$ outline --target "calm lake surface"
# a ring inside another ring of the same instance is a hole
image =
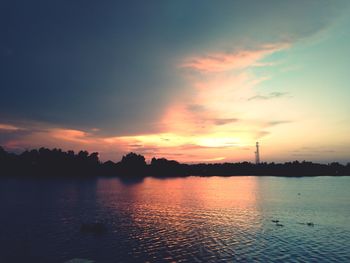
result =
[[[350,262],[350,177],[328,177],[296,178],[270,177],[239,177],[193,177],[169,179],[144,178],[144,180],[123,182],[116,178],[110,179],[103,178],[82,180],[62,179],[0,179],[0,262],[64,262],[78,258],[88,259],[97,262],[247,262]],[[96,234],[80,232],[81,223],[103,222],[107,228],[106,233]],[[278,219],[283,226],[278,226],[270,220]],[[307,226],[306,222],[313,222],[315,226]]]

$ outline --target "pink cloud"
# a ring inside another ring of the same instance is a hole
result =
[[[13,125],[9,124],[0,123],[0,130],[3,131],[16,131],[22,129]]]
[[[181,66],[181,67],[203,72],[219,72],[233,70],[238,69],[242,69],[253,66],[264,66],[271,65],[271,63],[267,63],[259,62],[262,58],[274,52],[287,48],[289,44],[281,43],[276,44],[269,44],[253,50],[239,50],[231,53],[227,52],[219,52],[205,55],[201,56],[196,56],[186,59],[185,61]]]
[[[20,149],[44,147],[54,148],[59,147],[65,150],[84,150],[99,152],[102,160],[110,160],[119,161],[124,153],[135,151],[149,159],[155,156],[178,160],[184,162],[205,162],[225,160],[240,160],[250,158],[250,154],[244,149],[259,137],[267,136],[269,131],[262,131],[265,123],[248,123],[246,114],[247,100],[242,98],[250,98],[257,95],[253,88],[263,81],[267,80],[268,76],[257,77],[251,72],[243,70],[249,67],[260,66],[267,66],[271,64],[260,61],[266,56],[287,47],[287,43],[286,44],[265,45],[255,50],[239,50],[231,53],[223,52],[218,52],[202,56],[194,56],[185,60],[181,67],[195,70],[201,72],[200,76],[194,74],[189,83],[191,90],[188,96],[182,98],[171,104],[157,124],[160,128],[155,132],[135,135],[121,136],[104,136],[97,134],[100,130],[96,128],[81,130],[35,123],[25,123],[20,128],[7,124],[0,124],[0,129],[14,134],[12,139],[7,140],[5,146],[14,149]],[[16,131],[25,130],[23,134]]]
[[[47,131],[47,136],[55,138],[59,140],[69,141],[81,143],[89,143],[91,139],[90,134],[83,131],[70,129],[55,128]]]
[[[64,150],[73,150],[75,151],[86,150],[90,152],[98,151],[103,160],[111,159],[114,160],[119,160],[124,153],[128,150],[125,145],[125,143],[121,143],[120,141],[116,140],[108,142],[105,138],[86,131],[74,129],[51,127],[50,125],[42,123],[40,124],[27,122],[25,128],[20,128],[26,132],[22,133],[17,133],[18,129],[12,127],[0,126],[2,129],[6,128],[6,132],[11,135],[7,140],[1,141],[4,147],[9,150],[22,151],[26,149],[30,149],[43,147],[54,148],[60,148]]]

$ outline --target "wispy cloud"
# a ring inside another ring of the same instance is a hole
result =
[[[267,44],[259,47],[255,49],[249,50],[244,49],[231,52],[221,52],[192,57],[186,60],[181,66],[181,67],[203,72],[219,72],[238,69],[243,69],[248,67],[261,66],[270,66],[272,62],[266,63],[259,61],[266,56],[274,52],[287,48],[289,45],[285,43],[277,43],[275,44]]]
[[[4,132],[9,131],[7,132],[12,131],[17,131],[21,129],[21,128],[11,124],[0,123],[0,131],[6,131]]]
[[[285,120],[280,120],[278,121],[272,121],[268,122],[269,127],[270,126],[274,126],[282,124],[287,124],[292,122],[293,121]]]
[[[271,132],[267,131],[258,131],[256,134],[256,139],[260,139],[271,134]]]
[[[283,98],[290,97],[289,93],[287,92],[272,92],[266,95],[256,95],[249,98],[248,97],[248,101],[257,100],[267,100],[279,98]]]
[[[216,119],[212,119],[208,121],[212,121],[213,124],[218,125],[223,125],[235,122],[239,121],[238,120],[237,118],[214,118]]]
[[[207,110],[205,106],[204,105],[194,104],[190,104],[188,105],[187,105],[186,109],[190,112],[203,112]]]
[[[83,131],[70,129],[55,128],[47,131],[48,135],[54,138],[62,140],[75,142],[84,143],[88,143],[90,142],[89,137],[91,137],[92,136],[88,133]]]
[[[103,159],[114,159],[118,158],[129,149],[126,142],[122,140],[114,140],[106,143],[106,137],[94,133],[94,129],[88,129],[85,131],[81,129],[75,129],[63,127],[53,126],[51,124],[26,121],[19,126],[8,124],[0,124],[0,145],[11,151],[21,152],[26,149],[44,147],[52,148],[59,147],[65,150],[71,150],[78,151],[84,149],[90,151],[96,151],[100,152]]]
[[[333,153],[337,152],[335,150],[324,147],[311,147],[303,146],[305,147],[301,147],[294,150],[291,152],[303,154],[308,153]]]

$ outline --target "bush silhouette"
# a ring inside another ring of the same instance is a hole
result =
[[[122,159],[120,163],[119,162],[120,171],[124,176],[127,175],[133,175],[142,176],[146,171],[147,166],[146,164],[145,157],[132,152],[122,157]]]
[[[66,152],[56,148],[52,149],[48,149],[43,147],[38,150],[28,150],[18,154],[9,153],[0,146],[0,176],[7,176],[13,175],[26,176],[32,175],[37,176],[51,176],[68,177],[77,176],[81,177],[102,176],[119,176],[125,178],[143,177],[147,175],[161,177],[194,175],[205,176],[257,175],[260,176],[268,175],[277,176],[291,176],[296,177],[300,176],[343,175],[350,175],[350,162],[345,165],[335,162],[327,164],[320,164],[304,161],[296,161],[283,163],[261,163],[257,165],[249,162],[231,163],[216,163],[182,164],[176,161],[163,158],[152,158],[151,163],[147,165],[144,156],[132,152],[125,155],[120,162],[116,163],[109,161],[101,163],[97,152],[90,153],[86,151],[79,151],[77,154],[72,151]]]

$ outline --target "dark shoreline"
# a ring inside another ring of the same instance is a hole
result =
[[[0,172],[1,176],[13,176],[26,177],[30,176],[41,177],[80,178],[103,177],[138,178],[150,177],[161,178],[196,176],[206,177],[213,176],[221,176],[225,177],[234,176],[265,176],[288,177],[335,176],[350,176],[350,162],[346,165],[335,162],[327,164],[321,164],[304,161],[297,161],[282,163],[264,163],[254,164],[249,162],[231,163],[216,163],[182,164],[176,161],[161,158],[159,159],[153,158],[150,164],[146,164],[145,159],[142,155],[131,153],[124,156],[120,162],[101,162],[98,157],[98,153],[92,153],[90,154],[86,151],[81,151],[77,154],[72,151],[65,152],[59,149],[51,149],[41,148],[37,150],[26,151],[20,154],[15,154],[7,152],[0,146]]]

